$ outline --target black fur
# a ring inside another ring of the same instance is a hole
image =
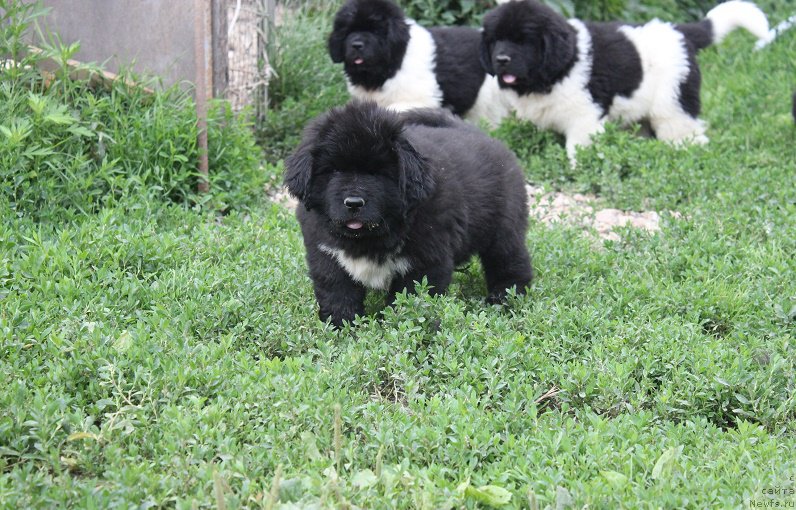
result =
[[[351,82],[369,90],[378,89],[399,70],[409,41],[409,29],[402,11],[397,5],[387,0],[349,0],[337,13],[334,20],[333,30],[328,39],[328,49],[334,63],[344,63],[344,69]],[[362,58],[364,62],[360,64],[355,64],[356,58]]]
[[[623,25],[618,23],[588,23],[587,27],[592,39],[592,70],[588,85],[589,91],[595,102],[599,104],[604,112],[608,112],[616,96],[630,97],[639,86],[643,77],[641,59],[634,45],[619,29]]]
[[[410,38],[410,34],[405,15],[397,5],[388,0],[348,0],[337,13],[328,45],[331,58],[336,63],[344,62],[344,70],[351,83],[369,90],[379,89],[400,70]],[[441,106],[449,109],[458,115],[464,115],[474,104],[486,75],[479,61],[480,34],[478,29],[462,27],[429,28],[436,47],[434,75],[443,95]],[[364,63],[354,64],[357,58],[362,58]],[[355,43],[363,44],[362,48],[354,48]]]
[[[528,213],[523,175],[513,155],[504,145],[441,110],[415,110],[401,115],[366,102],[355,102],[317,118],[306,128],[301,145],[286,161],[285,182],[291,194],[301,199],[297,214],[300,223],[321,320],[330,319],[335,327],[363,313],[367,282],[355,279],[332,252],[376,264],[398,259],[408,264],[405,272],[392,272],[382,285],[389,291],[388,299],[404,289],[413,290],[415,282],[426,276],[434,294],[446,291],[455,267],[478,253],[485,271],[490,302],[501,302],[510,287],[523,294],[533,275],[525,240]],[[365,205],[353,211],[343,204],[346,197],[361,197]]]
[[[448,28],[429,28],[436,46],[436,61],[435,72],[437,81],[443,93],[443,106],[450,109],[456,114],[462,116],[474,105],[481,86],[486,76],[478,58],[481,36],[478,30],[465,27],[452,27]]]
[[[689,72],[685,80],[680,83],[679,98],[679,102],[682,109],[694,118],[698,117],[701,111],[701,101],[700,97],[701,83],[701,72],[696,57],[696,50],[687,44]]]
[[[692,23],[680,24],[676,25],[676,29],[682,33],[688,42],[696,52],[709,46],[714,42],[714,34],[712,21],[705,19],[698,22]]]
[[[712,44],[714,40],[713,24],[710,20],[706,19],[693,23],[679,24],[674,27],[684,35],[685,41],[685,48],[688,53],[689,73],[686,78],[680,85],[679,101],[683,110],[695,118],[699,116],[701,109],[700,91],[701,87],[701,72],[696,58],[698,52]]]

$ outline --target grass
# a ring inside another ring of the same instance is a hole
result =
[[[571,171],[558,138],[511,120],[494,132],[519,154],[530,180],[558,190],[597,192],[604,206],[677,212],[656,235],[623,229],[621,241],[596,244],[576,229],[532,222],[528,238],[538,276],[528,296],[514,298],[507,309],[485,307],[483,277],[476,262],[459,271],[447,296],[403,296],[380,316],[378,295],[368,302],[373,314],[339,333],[318,321],[298,226],[291,213],[265,200],[257,184],[280,175],[278,160],[227,178],[234,208],[165,195],[150,180],[84,213],[63,207],[57,196],[14,210],[4,204],[0,216],[0,475],[0,508],[476,508],[510,499],[507,508],[735,508],[767,503],[793,504],[796,472],[796,341],[796,131],[789,113],[796,31],[791,31],[762,53],[751,53],[751,39],[739,34],[701,55],[709,146],[680,150],[612,128],[582,156],[582,166]],[[237,150],[249,162],[254,149],[234,118],[215,135],[221,155]],[[334,68],[322,68],[329,90],[318,102],[300,104],[306,114],[346,94]],[[180,127],[174,153],[189,158],[193,150]],[[150,114],[164,123],[183,114],[165,105]],[[308,98],[285,99],[274,120]],[[57,170],[67,160],[61,153],[44,158]],[[57,126],[38,136],[70,140]],[[140,175],[119,153],[123,175]],[[58,175],[43,174],[41,185],[60,181]],[[6,141],[0,144],[0,162],[11,151]],[[284,128],[287,138],[297,134],[292,123]],[[190,174],[173,181],[191,186]]]

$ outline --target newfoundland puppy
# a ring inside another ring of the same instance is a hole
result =
[[[400,8],[390,0],[348,0],[336,15],[332,32],[328,40],[328,49],[334,63],[343,63],[350,93],[355,98],[374,101],[382,106],[398,110],[426,107],[446,107],[456,114],[474,121],[482,119],[496,126],[510,110],[495,78],[486,74],[479,61],[480,31],[474,28],[458,27],[425,29],[406,17]]]
[[[706,143],[705,126],[698,116],[700,112],[700,72],[696,59],[697,52],[711,44],[719,42],[734,29],[742,27],[761,39],[768,36],[768,23],[765,14],[750,2],[731,0],[713,8],[701,22],[674,25],[657,19],[642,25],[618,23],[597,23],[568,20],[536,0],[506,2],[485,15],[481,52],[483,65],[489,74],[497,75],[500,87],[509,95],[519,117],[530,120],[541,128],[552,129],[565,135],[567,152],[573,162],[577,146],[588,145],[592,136],[602,131],[606,119],[627,122],[648,121],[657,138],[672,142]]]
[[[485,272],[489,303],[502,303],[510,287],[523,294],[532,279],[530,257],[525,244],[528,216],[523,175],[512,153],[501,143],[488,137],[476,128],[439,109],[421,109],[400,113],[379,107],[374,102],[354,102],[316,118],[304,131],[302,142],[285,163],[285,183],[289,192],[301,201],[296,213],[303,233],[308,264],[321,319],[338,326],[364,313],[364,301],[367,289],[388,290],[388,300],[403,289],[414,290],[414,282],[426,278],[433,294],[446,292],[455,267],[478,253]]]

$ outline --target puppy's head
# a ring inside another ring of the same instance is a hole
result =
[[[344,69],[352,83],[371,89],[378,88],[400,68],[409,40],[409,29],[403,12],[397,5],[388,0],[348,0],[335,16],[333,30],[328,39],[328,49],[334,63],[344,63]]]
[[[481,50],[481,61],[484,68],[490,75],[497,75],[501,88],[513,89],[520,95],[546,92],[570,70],[577,57],[577,33],[564,17],[535,0],[506,2],[484,16]]]
[[[425,160],[408,141],[404,134],[404,125],[397,113],[383,109],[371,102],[353,102],[346,106],[334,109],[313,121],[305,130],[301,144],[285,163],[285,183],[289,192],[300,200],[307,210],[316,209],[327,221],[330,229],[338,235],[351,238],[384,236],[397,231],[409,212],[432,192],[434,184]]]

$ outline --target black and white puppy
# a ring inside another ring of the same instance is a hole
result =
[[[479,61],[480,30],[464,27],[424,28],[405,16],[401,8],[389,0],[348,0],[335,15],[333,30],[328,40],[328,49],[334,63],[343,63],[349,91],[354,98],[376,101],[379,105],[397,110],[427,107],[445,107],[458,115],[474,121],[483,119],[495,126],[510,112],[495,78],[486,74]]]
[[[740,26],[762,39],[768,35],[768,24],[765,14],[751,2],[734,0],[720,4],[709,12],[704,20],[695,23],[675,24],[654,20],[642,25],[618,23],[594,23],[565,18],[536,0],[518,0],[506,2],[485,15],[482,45],[482,62],[487,72],[498,76],[500,87],[510,95],[518,116],[531,121],[541,128],[552,129],[565,135],[567,152],[573,162],[577,146],[589,144],[592,136],[602,131],[605,120],[618,120],[626,123],[648,121],[657,138],[672,142],[707,143],[704,123],[699,119],[701,74],[696,59],[697,51],[719,41]]]
[[[489,137],[473,126],[440,109],[419,109],[400,113],[380,107],[372,102],[355,102],[318,117],[305,130],[301,144],[286,161],[285,183],[289,192],[301,201],[296,213],[302,229],[308,264],[321,319],[337,326],[364,313],[364,300],[368,289],[389,290],[388,300],[403,289],[414,290],[414,283],[426,277],[433,293],[444,293],[451,281],[455,267],[478,253],[484,269],[490,304],[503,301],[510,287],[523,294],[533,275],[525,241],[529,214],[523,175],[512,153],[500,142]]]

